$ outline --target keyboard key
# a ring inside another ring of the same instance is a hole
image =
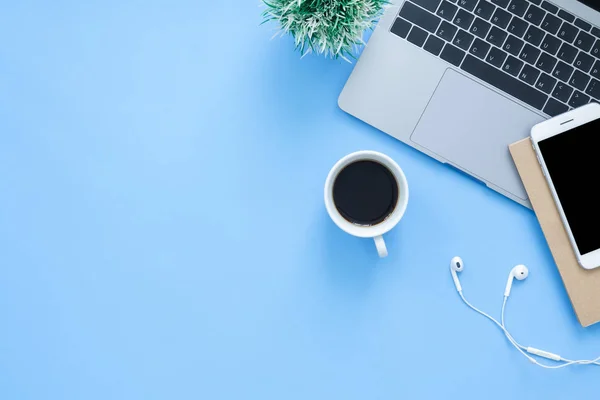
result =
[[[575,40],[575,46],[582,50],[586,52],[590,50],[595,41],[594,37],[587,33],[582,31],[580,31],[580,32]]]
[[[464,8],[469,11],[473,11],[478,1],[479,0],[458,0],[458,5],[463,8]]]
[[[580,52],[577,57],[574,63],[575,67],[585,72],[589,72],[591,67],[594,62],[594,58],[582,52]]]
[[[499,8],[497,8],[492,17],[491,21],[494,25],[498,26],[503,29],[507,27],[512,17],[509,13]]]
[[[579,19],[576,19],[574,23],[575,25],[576,26],[585,31],[589,32],[592,27],[592,25],[587,22],[582,20],[578,18]]]
[[[528,0],[532,3],[536,5],[540,5],[542,1],[543,0]]]
[[[571,23],[573,23],[575,19],[575,17],[571,14],[562,9],[558,12],[558,16],[563,19]]]
[[[555,87],[552,93],[552,96],[557,99],[563,102],[564,103],[568,102],[574,90],[573,88],[564,83],[560,82],[555,86]]]
[[[537,26],[538,25],[542,22],[544,16],[545,16],[546,12],[539,8],[534,5],[530,5],[526,13],[525,14],[525,19],[530,23]]]
[[[504,42],[504,41],[508,35],[506,32],[494,26],[489,33],[486,39],[489,43],[491,43],[496,46],[501,47]]]
[[[412,24],[401,18],[397,18],[393,25],[391,29],[391,32],[398,36],[402,38],[406,38],[412,26]]]
[[[568,82],[568,81],[570,77],[573,72],[574,68],[568,65],[561,61],[559,61],[552,74],[552,76],[561,80],[564,82]]]
[[[547,13],[541,25],[542,29],[553,34],[556,34],[562,23],[562,21],[557,17]]]
[[[519,56],[520,52],[524,45],[523,41],[511,35],[509,35],[508,39],[507,39],[502,48],[509,53],[515,56]]]
[[[533,107],[541,110],[548,97],[541,92],[501,71],[471,55],[467,55],[461,67],[465,71],[508,94]]]
[[[491,45],[485,42],[480,39],[475,39],[475,40],[469,51],[470,54],[472,54],[481,59],[484,59],[491,46]]]
[[[587,89],[585,93],[589,95],[597,100],[600,100],[600,81],[593,78]]]
[[[414,26],[407,38],[408,41],[420,47],[424,44],[426,39],[428,35],[427,32],[420,28],[416,26]]]
[[[432,33],[435,33],[439,24],[441,20],[440,18],[434,15],[429,13],[421,8],[416,6],[409,2],[405,2],[400,12],[400,16],[411,22]]]
[[[433,35],[430,35],[427,40],[423,48],[434,55],[437,56],[439,55],[444,45],[444,41]]]
[[[454,39],[453,42],[454,45],[466,51],[468,51],[474,39],[474,36],[467,32],[463,30],[459,30]]]
[[[590,72],[591,75],[596,78],[600,79],[600,61],[596,61],[593,67]]]
[[[514,57],[510,56],[509,56],[505,62],[502,68],[503,71],[508,73],[516,77],[519,73],[524,64],[523,62]]]
[[[544,37],[545,33],[540,29],[532,25],[531,25],[525,34],[524,39],[535,46],[538,46],[541,42]]]
[[[596,58],[600,58],[600,40],[596,40],[595,44],[594,45],[591,50],[591,54],[595,56]]]
[[[540,55],[541,51],[537,48],[530,45],[530,44],[526,44],[520,54],[518,58],[530,64],[534,65]]]
[[[499,7],[504,8],[506,8],[508,5],[510,1],[511,0],[491,0],[492,2],[493,3]]]
[[[571,25],[565,22],[566,23],[563,23],[557,34],[558,37],[563,40],[569,43],[573,42],[578,33],[578,29]]]
[[[498,48],[492,47],[486,58],[486,62],[487,62],[493,65],[498,68],[501,68],[508,55],[504,52]]]
[[[577,108],[586,104],[590,102],[590,97],[578,91],[575,91],[572,96],[571,99],[568,104],[573,108]]]
[[[546,74],[542,73],[540,77],[535,85],[535,87],[543,91],[544,93],[549,94],[551,93],[557,81],[557,80]]]
[[[524,15],[528,5],[526,0],[512,0],[508,7],[508,11],[512,13],[521,17]]]
[[[596,27],[593,27],[591,33],[595,36],[599,38],[600,38],[600,29]]]
[[[480,0],[478,4],[474,10],[474,13],[479,17],[485,20],[489,20],[493,13],[495,9],[495,6],[488,2],[484,0]]]
[[[578,50],[569,44],[563,43],[557,54],[558,58],[564,61],[569,64],[571,64],[575,58],[578,52]]]
[[[557,52],[561,44],[561,41],[555,37],[550,35],[551,34],[546,34],[542,43],[540,47],[545,51],[553,55],[555,55]]]
[[[465,52],[450,44],[446,44],[440,56],[444,60],[458,67],[461,63],[465,55]]]
[[[547,2],[548,1],[543,1],[541,5],[542,8],[547,11],[551,13],[556,14],[558,11],[558,7],[554,6],[554,5]]]
[[[523,69],[519,75],[519,79],[531,85],[534,85],[538,78],[540,74],[540,71],[528,65],[524,65]]]
[[[547,103],[543,110],[543,112],[552,117],[556,116],[565,112],[568,111],[568,106],[559,102],[552,98],[550,98]]]
[[[516,17],[513,17],[507,29],[509,32],[518,37],[522,37],[528,27],[528,23]]]
[[[440,4],[441,0],[410,0],[414,3],[434,13],[438,8]]]
[[[460,9],[454,19],[453,23],[459,27],[465,30],[468,30],[471,25],[471,24],[475,17],[473,15],[462,9]]]
[[[451,42],[453,39],[458,29],[458,28],[445,21],[442,21],[442,22],[436,33],[437,36],[440,37],[445,40]]]
[[[458,7],[451,3],[447,1],[443,1],[436,13],[436,15],[445,19],[448,21],[452,21],[458,9]]]
[[[479,18],[476,18],[471,27],[469,30],[469,32],[480,38],[484,39],[490,29],[491,25],[487,22]]]
[[[569,84],[578,89],[582,91],[584,91],[588,85],[591,79],[589,75],[585,74],[581,71],[575,70],[569,82]]]
[[[536,63],[536,67],[549,74],[551,74],[554,69],[554,68],[558,61],[557,59],[553,57],[548,54],[543,52],[539,58]]]

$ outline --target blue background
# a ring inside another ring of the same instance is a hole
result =
[[[518,262],[528,265],[531,272],[527,282],[515,284],[508,308],[508,325],[521,342],[576,358],[600,356],[600,326],[583,329],[577,321],[533,213],[342,112],[336,101],[353,65],[310,55],[301,60],[289,38],[270,40],[276,26],[261,25],[258,1],[104,1],[3,2],[0,8],[0,398],[7,399],[391,399],[414,398],[513,399],[593,396],[600,387],[597,366],[546,371],[532,365],[513,350],[495,327],[460,303],[447,266],[452,255],[462,255],[467,268],[461,276],[467,299],[498,316],[508,271]],[[345,154],[362,149],[382,151],[394,158],[406,173],[412,191],[407,213],[399,226],[387,235],[390,257],[379,261],[372,242],[345,235],[330,221],[323,205],[323,184],[330,167]]]

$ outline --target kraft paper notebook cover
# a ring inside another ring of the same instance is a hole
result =
[[[571,301],[575,312],[581,324],[586,327],[600,321],[600,268],[593,270],[585,270],[579,265],[551,193],[536,157],[531,141],[528,137],[509,146],[510,151],[542,229]]]

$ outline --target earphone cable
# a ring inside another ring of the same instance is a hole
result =
[[[511,339],[512,337],[509,332],[507,332],[503,325],[494,318],[493,317],[474,306],[465,298],[464,294],[460,290],[459,294],[461,298],[466,305],[473,310],[491,321],[499,327],[505,334],[509,340],[517,349],[524,356],[533,363],[538,363],[535,359],[527,354],[523,349],[514,343]]]
[[[504,324],[499,322],[493,317],[474,306],[465,298],[461,290],[459,294],[464,303],[473,310],[491,321],[499,327],[513,346],[525,357],[531,362],[540,367],[547,369],[560,369],[571,365],[580,364],[595,364],[599,365],[600,357],[594,360],[578,361],[568,360],[561,357],[560,361],[565,363],[558,365],[547,365],[541,363],[529,355],[526,351],[528,348],[519,344],[512,336],[505,327]],[[505,297],[503,308],[504,310],[507,298]],[[504,321],[504,311],[502,317]]]
[[[585,365],[592,364],[596,365],[600,365],[600,357],[593,360],[573,360],[569,359],[559,356],[561,362],[565,363],[560,365],[554,366],[548,366],[540,364],[536,362],[540,366],[547,368],[557,369],[576,364]],[[505,313],[508,297],[505,296],[503,302],[501,317],[502,327],[504,332],[508,339],[512,342],[514,346],[518,347],[523,350],[528,351],[528,348],[519,344],[510,333],[509,333],[505,323]]]
[[[564,358],[559,355],[531,347],[527,347],[520,344],[510,333],[506,328],[505,317],[507,301],[510,294],[514,278],[521,281],[527,278],[529,272],[526,266],[522,265],[517,265],[511,270],[504,294],[504,299],[501,314],[501,322],[474,306],[465,298],[457,273],[462,272],[465,267],[461,258],[457,256],[450,261],[450,270],[456,290],[464,303],[471,309],[492,322],[501,329],[508,341],[526,358],[531,362],[545,369],[558,369],[577,364],[580,365],[587,365],[589,364],[600,365],[600,357],[592,360],[572,360]],[[539,357],[547,360],[551,360],[560,363],[556,365],[551,365],[541,364],[535,357]]]

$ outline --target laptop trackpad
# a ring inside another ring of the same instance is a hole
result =
[[[508,145],[530,135],[531,126],[544,120],[544,118],[513,101],[491,90],[471,79],[449,68],[444,75],[411,137],[411,140],[435,153],[452,164],[464,170],[490,186],[495,186],[525,200],[527,197],[509,152]]]

